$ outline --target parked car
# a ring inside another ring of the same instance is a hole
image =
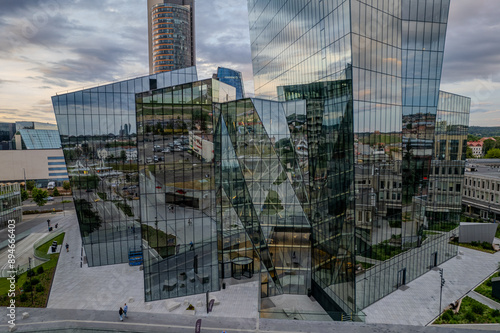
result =
[[[47,196],[47,201],[54,201],[54,197],[50,196],[48,198]]]

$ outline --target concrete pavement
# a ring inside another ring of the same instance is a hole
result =
[[[405,290],[399,289],[364,309],[367,323],[391,323],[405,325],[416,325],[423,326],[429,324],[439,315],[440,301],[440,276],[439,271],[432,270],[407,284]],[[445,283],[442,296],[442,308],[461,298],[474,288],[497,269],[500,258],[500,252],[491,254],[461,247],[459,255],[438,266],[444,270]]]
[[[134,312],[134,308],[132,305],[129,309],[129,318],[120,323],[117,309],[105,311],[60,309],[35,309],[17,308],[16,332],[85,332],[92,331],[147,332],[160,332],[193,333],[196,321],[201,317],[194,315],[181,315]],[[230,333],[260,332],[265,333],[286,332],[290,333],[295,332],[326,333],[332,332],[339,333],[399,333],[403,332],[414,333],[424,332],[429,333],[469,333],[469,330],[444,327],[427,327],[392,325],[356,323],[346,322],[328,322],[262,319],[257,318],[217,317],[202,317],[201,332],[208,333],[219,333],[223,331]],[[5,319],[0,322],[0,331],[5,332],[9,330]],[[0,308],[0,317],[6,318],[6,308]],[[28,312],[29,318],[22,319],[22,312]]]

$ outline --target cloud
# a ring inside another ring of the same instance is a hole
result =
[[[478,0],[474,1],[462,0],[455,0],[451,3],[446,44],[442,79],[445,83],[461,81],[470,81],[475,78],[482,79],[486,79],[491,78],[496,81],[500,81],[500,44],[498,41],[500,26],[498,22],[498,17],[500,17],[500,7],[496,1],[488,0]]]

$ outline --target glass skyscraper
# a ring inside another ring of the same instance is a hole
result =
[[[242,99],[245,97],[244,84],[241,72],[237,71],[227,68],[222,67],[218,67],[216,76],[218,80],[222,82],[230,85],[236,88],[236,99]]]
[[[264,0],[248,0],[250,30],[256,95],[284,101],[304,98],[296,88],[290,92],[290,87],[309,87],[309,94],[317,99],[317,122],[325,126],[331,122],[350,119],[351,127],[347,126],[341,137],[332,132],[332,142],[343,146],[343,154],[327,155],[329,150],[320,149],[316,152],[325,157],[327,167],[324,174],[313,177],[310,169],[309,180],[315,192],[329,186],[331,199],[319,210],[326,214],[315,229],[314,215],[310,216],[312,224],[313,256],[312,276],[313,294],[326,309],[336,305],[348,313],[358,311],[455,255],[457,249],[448,244],[449,235],[459,222],[464,153],[470,103],[468,98],[439,92],[449,6],[450,0],[390,0],[377,2],[360,0],[322,0],[308,2]],[[346,85],[348,93],[343,117],[330,115],[330,101],[323,92],[323,85],[333,82]],[[351,266],[356,285],[339,278],[346,268]],[[343,239],[340,247],[323,245],[322,237]],[[347,255],[352,260],[346,265],[333,265]],[[307,127],[307,139],[315,139],[318,133]],[[345,170],[337,165],[344,162]],[[324,185],[316,182],[325,178]]]

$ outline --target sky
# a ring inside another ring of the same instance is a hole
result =
[[[148,74],[147,17],[146,0],[125,1],[121,0],[0,0],[0,122],[35,121],[56,123],[50,97],[58,93]],[[500,20],[500,7],[497,0],[451,0],[451,5],[441,86],[441,90],[472,97],[472,104],[470,126],[500,126]],[[219,65],[242,71],[247,92],[253,92],[253,87],[246,0],[196,0],[196,41],[198,74],[200,79],[211,77]]]

